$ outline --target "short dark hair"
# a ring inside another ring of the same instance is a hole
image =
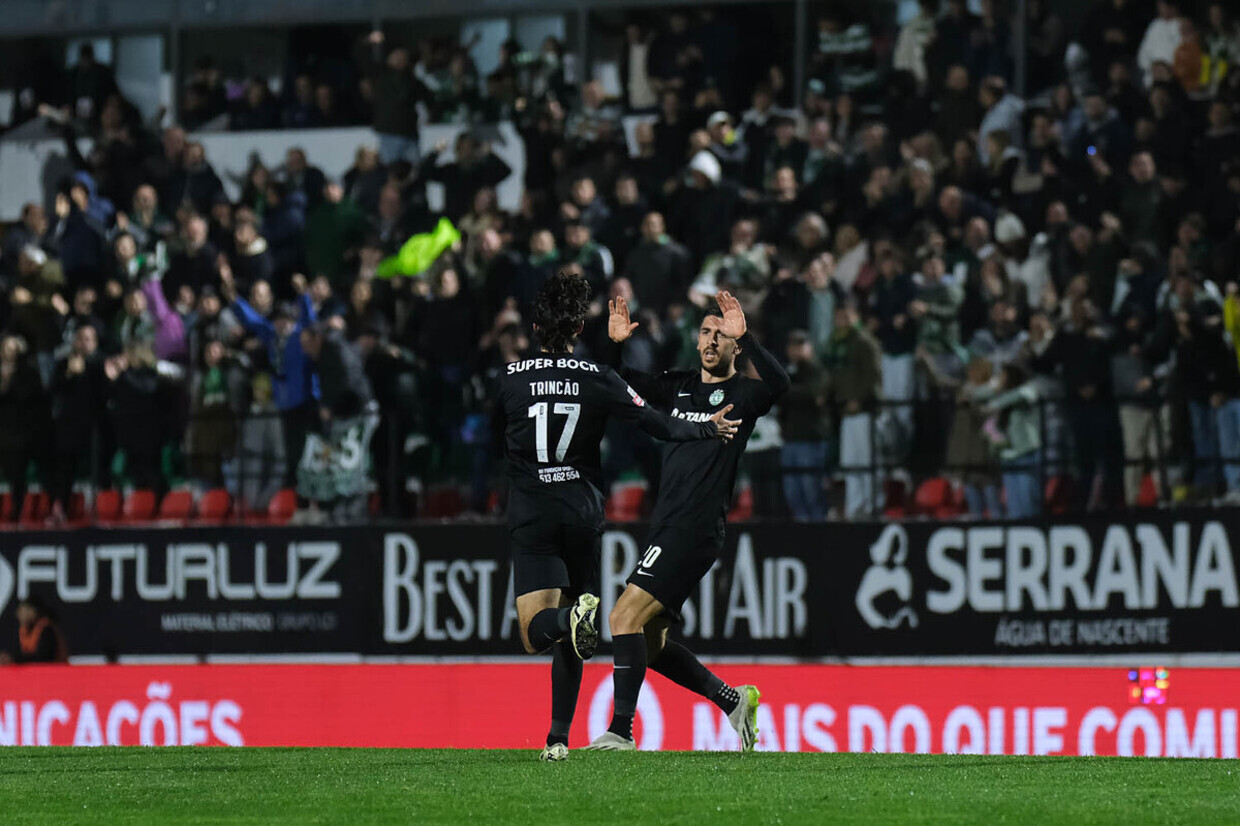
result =
[[[532,319],[537,328],[538,338],[544,349],[554,353],[572,350],[579,329],[588,314],[592,290],[583,276],[572,273],[561,271],[550,276],[539,291]]]

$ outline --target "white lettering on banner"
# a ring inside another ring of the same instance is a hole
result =
[[[88,546],[83,553],[71,552],[64,546],[27,545],[18,552],[15,591],[19,600],[29,596],[33,583],[54,584],[59,601],[66,603],[88,603],[100,598],[99,566],[109,569],[111,587],[106,596],[117,602],[126,598],[127,563],[133,561],[133,590],[143,601],[183,601],[189,598],[191,590],[197,582],[208,599],[249,600],[257,597],[268,600],[307,599],[339,599],[342,593],[341,584],[328,576],[341,555],[338,542],[288,542],[285,582],[270,582],[266,543],[259,542],[254,545],[255,572],[253,584],[232,580],[229,545],[222,543],[215,546],[204,543],[169,543],[165,549],[162,582],[152,582],[150,556],[147,546],[127,544]],[[13,579],[9,562],[0,559],[0,612],[4,607]]]
[[[482,639],[491,639],[493,635],[492,615],[493,579],[500,565],[493,559],[465,560],[423,560],[416,542],[409,534],[389,533],[384,536],[383,592],[383,637],[385,642],[396,643],[407,642],[419,637],[432,641]],[[499,637],[508,640],[511,630],[508,608],[513,605],[511,577]]]
[[[1216,756],[1215,746],[1216,740],[1214,711],[1210,709],[1203,709],[1198,712],[1191,740],[1188,734],[1186,718],[1182,709],[1172,708],[1166,712],[1166,744],[1165,755],[1169,757],[1191,757],[1212,758]]]
[[[849,752],[930,753],[934,738],[944,754],[1049,755],[1072,753],[1066,749],[1074,724],[1076,753],[1085,756],[1106,753],[1171,757],[1234,758],[1237,750],[1237,710],[1198,708],[1190,730],[1189,718],[1182,708],[1167,708],[1162,719],[1147,707],[1137,706],[1120,713],[1106,706],[1091,707],[1074,723],[1066,706],[988,708],[985,717],[975,705],[957,705],[936,722],[919,705],[909,704],[898,707],[889,718],[875,706],[853,705],[846,710]],[[828,704],[814,703],[804,708],[796,704],[773,705],[759,722],[763,733],[759,749],[779,751],[781,732],[784,751],[837,751],[835,710]],[[693,750],[736,751],[740,741],[723,714],[712,705],[700,702],[693,706]],[[1098,749],[1099,736],[1114,737],[1114,749]],[[781,719],[782,729],[774,724]]]
[[[949,713],[944,724],[942,746],[943,754],[984,754],[985,726],[978,711],[970,706],[958,706]]]
[[[925,595],[925,607],[938,614],[954,613],[967,605],[978,613],[1075,610],[1100,612],[1120,603],[1128,610],[1148,610],[1162,607],[1200,608],[1214,593],[1225,608],[1240,607],[1240,594],[1230,545],[1224,526],[1214,521],[1203,524],[1193,553],[1190,523],[1175,523],[1170,530],[1174,550],[1169,550],[1164,534],[1153,525],[1108,526],[1095,559],[1090,535],[1078,525],[1053,526],[1045,530],[1026,526],[961,528],[948,526],[934,531],[926,543],[926,563],[937,582]],[[1014,646],[1040,644],[1048,638],[1047,627],[1033,624],[998,629],[997,644]],[[1053,644],[1069,644],[1065,627],[1058,628]],[[897,627],[877,620],[862,614],[871,628]],[[1152,626],[1150,630],[1136,633],[1158,638],[1163,632]],[[859,611],[863,602],[864,581],[858,587]]]
[[[808,573],[803,560],[793,557],[776,557],[763,559],[759,576],[750,533],[742,533],[739,538],[725,613],[723,635],[727,640],[735,637],[739,621],[745,621],[750,636],[755,639],[785,638],[804,635],[808,621],[805,593],[808,585]],[[703,604],[709,601],[709,595],[703,591]]]
[[[84,700],[74,708],[55,698],[35,702],[7,700],[0,704],[0,746],[67,745],[79,746],[164,745],[205,745],[213,738],[223,745],[242,746],[245,740],[237,726],[243,715],[241,707],[231,699],[172,701],[173,687],[169,682],[151,682],[146,688],[146,704],[141,708],[125,699],[113,702],[102,717],[95,701]]]

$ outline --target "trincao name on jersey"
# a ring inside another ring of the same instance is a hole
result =
[[[496,415],[501,415],[512,491],[526,497],[553,497],[583,516],[601,520],[603,498],[601,490],[600,444],[609,415],[634,423],[655,438],[667,441],[713,440],[717,432],[713,422],[676,419],[654,410],[609,367],[571,356],[547,354],[512,363],[498,379]]]

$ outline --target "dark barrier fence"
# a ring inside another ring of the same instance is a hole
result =
[[[1093,520],[963,525],[933,522],[820,525],[756,523],[730,528],[724,558],[693,593],[679,633],[694,650],[713,655],[779,655],[801,657],[894,655],[927,656],[1240,651],[1240,603],[1231,533],[1240,523],[1231,512],[1184,511],[1128,521]],[[505,529],[502,525],[408,525],[330,529],[232,528],[9,533],[0,549],[0,625],[8,647],[16,644],[15,603],[31,593],[58,612],[73,655],[208,655],[348,652],[369,655],[471,656],[520,654]],[[644,547],[644,525],[608,529],[603,542],[601,595],[605,617]]]
[[[1147,397],[1099,402],[1065,400],[1045,391],[1025,405],[1033,415],[1032,444],[1013,457],[1004,439],[1004,417],[946,396],[909,402],[883,402],[850,417],[842,409],[822,413],[830,436],[815,442],[792,442],[788,433],[780,434],[775,414],[761,421],[742,461],[741,474],[753,503],[734,518],[825,520],[829,514],[851,521],[916,514],[943,519],[959,515],[1031,519],[1040,515],[1116,511],[1135,506],[1201,505],[1215,502],[1240,503],[1240,445],[1215,421],[1224,411],[1180,399]],[[332,439],[329,426],[304,414],[249,413],[238,417],[216,413],[169,422],[170,433],[140,434],[140,445],[122,444],[111,430],[97,426],[86,447],[57,450],[50,434],[34,435],[17,446],[0,449],[0,474],[16,494],[26,480],[70,507],[70,488],[91,492],[111,488],[226,487],[236,502],[261,511],[279,488],[300,486],[304,502],[306,472],[322,477],[355,472],[334,467],[355,452],[347,437]],[[371,513],[397,518],[502,512],[505,491],[504,466],[483,413],[469,414],[464,421],[430,427],[415,423],[426,416],[388,408],[376,420],[361,469],[371,496]],[[639,477],[652,491],[658,486],[658,446],[643,434],[614,423],[604,444],[604,476],[614,486]],[[916,493],[927,481],[946,483],[929,506],[918,505]],[[22,512],[12,497],[6,506],[14,519]],[[648,512],[653,496],[647,495],[637,514]],[[242,521],[240,506],[223,520]],[[356,510],[342,521],[359,521]],[[25,527],[43,524],[37,515]]]

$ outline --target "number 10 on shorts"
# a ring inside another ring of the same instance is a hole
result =
[[[662,552],[661,546],[649,546],[638,566],[643,569],[648,569],[652,567]]]

